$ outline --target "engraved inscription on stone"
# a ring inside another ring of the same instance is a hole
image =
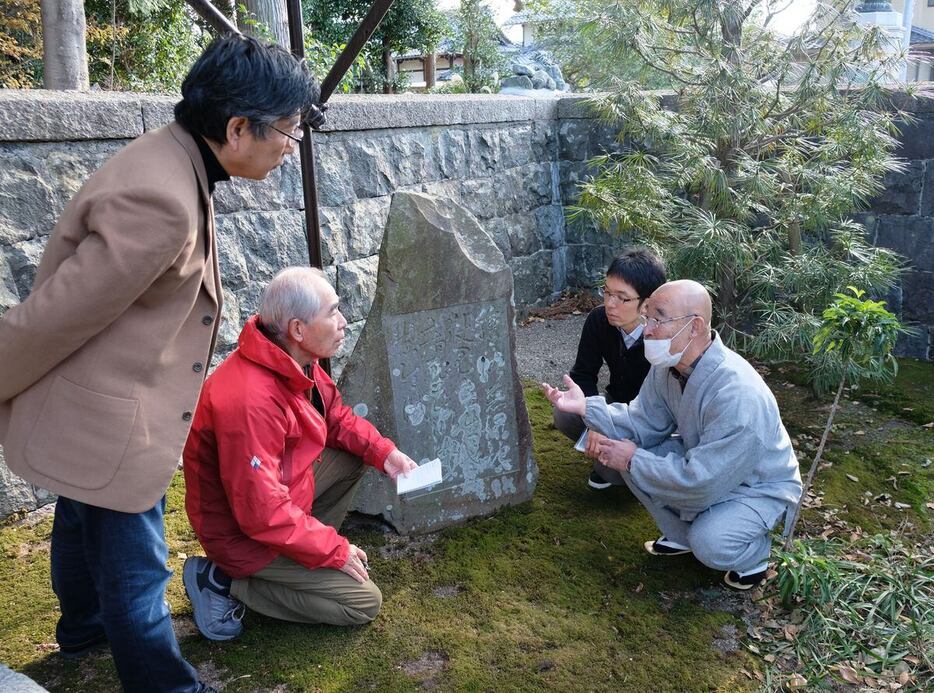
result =
[[[482,500],[488,494],[483,480],[516,471],[514,445],[518,438],[511,369],[507,367],[508,341],[506,300],[454,306],[403,315],[383,316],[394,400],[394,412],[399,438],[409,443],[409,454],[416,460],[441,457],[445,480],[435,491],[459,487],[459,493],[475,495]],[[511,482],[489,485],[494,496],[513,491]]]

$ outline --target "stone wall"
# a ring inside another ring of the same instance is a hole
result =
[[[905,172],[887,176],[885,182],[886,190],[872,203],[869,213],[860,216],[872,235],[875,244],[893,249],[907,259],[907,270],[890,301],[904,322],[916,329],[915,334],[901,337],[898,347],[900,355],[929,360],[934,359],[934,95],[929,91],[927,96],[903,100],[901,104],[913,116],[913,120],[901,125],[901,146],[898,153],[906,162]]]
[[[374,295],[379,248],[393,191],[414,190],[451,198],[467,207],[492,235],[514,272],[516,302],[521,308],[548,301],[567,286],[588,286],[599,276],[617,244],[598,234],[579,235],[565,225],[563,201],[582,171],[580,162],[595,153],[599,137],[580,138],[589,126],[571,126],[584,115],[571,99],[460,95],[456,96],[336,96],[329,111],[327,131],[314,134],[324,260],[350,323],[344,354],[333,361],[337,376],[362,329]],[[44,243],[62,209],[90,174],[133,138],[170,121],[175,98],[128,94],[0,90],[0,314],[29,294]],[[280,267],[307,263],[302,192],[297,153],[265,181],[219,184],[215,196],[219,252],[224,285],[225,311],[217,359],[233,349],[241,323],[255,310],[259,291]],[[48,496],[17,480],[0,463],[0,517],[46,502]]]
[[[525,97],[498,95],[405,96],[336,96],[329,111],[327,131],[314,134],[324,257],[350,323],[344,356],[334,360],[337,375],[362,329],[374,295],[379,246],[393,191],[412,190],[450,197],[468,208],[494,238],[514,272],[516,302],[520,309],[548,301],[566,287],[591,287],[622,243],[584,225],[565,222],[565,208],[575,200],[577,183],[588,174],[587,159],[614,146],[614,130],[589,118],[580,97]],[[44,243],[64,205],[92,172],[134,137],[169,122],[175,98],[128,94],[0,90],[0,314],[29,293]],[[307,263],[302,192],[297,154],[263,182],[240,181],[218,185],[215,201],[226,315],[217,359],[232,350],[241,324],[254,310],[260,290],[280,267]],[[934,334],[934,137],[934,108],[930,100],[910,103],[920,120],[905,128],[903,155],[911,160],[907,173],[889,178],[889,188],[865,219],[879,243],[903,252],[913,265],[894,301],[904,318],[924,325],[918,336],[901,342],[901,353],[931,359]],[[49,496],[11,477],[0,462],[0,517],[47,502]]]

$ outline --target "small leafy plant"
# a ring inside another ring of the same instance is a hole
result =
[[[825,378],[835,375],[838,385],[825,428],[807,476],[789,528],[784,547],[786,551],[791,548],[795,529],[804,500],[811,486],[833,423],[845,382],[857,387],[861,380],[878,381],[890,381],[897,372],[897,362],[892,352],[902,328],[895,315],[885,309],[885,301],[861,300],[865,292],[850,285],[847,293],[836,293],[832,304],[823,311],[821,324],[813,339],[813,355],[822,357],[822,369],[816,377]]]

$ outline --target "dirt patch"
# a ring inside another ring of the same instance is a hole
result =
[[[392,535],[387,537],[386,544],[378,549],[380,557],[387,560],[408,559],[413,559],[419,562],[428,562],[432,561],[431,547],[438,538],[438,533],[413,536],[404,536]]]
[[[199,632],[193,619],[191,617],[173,616],[172,619],[173,628],[177,639],[180,640],[190,637],[197,636]]]
[[[213,687],[219,690],[223,690],[225,686],[229,681],[227,677],[227,670],[218,668],[213,662],[208,661],[201,664],[196,667],[199,680],[205,684]]]
[[[588,291],[564,292],[559,299],[551,305],[541,308],[532,309],[522,324],[551,319],[562,319],[572,315],[587,314],[594,308],[602,303],[601,299]]]
[[[410,660],[402,663],[399,667],[408,676],[421,679],[427,679],[436,675],[444,671],[448,664],[449,658],[445,653],[436,651],[430,651],[423,653],[417,660]]]
[[[455,597],[462,593],[463,589],[457,585],[449,585],[447,586],[442,586],[438,587],[433,590],[433,596],[444,599]]]
[[[717,652],[723,655],[730,655],[740,651],[741,647],[740,642],[740,635],[735,625],[729,624],[722,627],[712,642],[712,648]]]

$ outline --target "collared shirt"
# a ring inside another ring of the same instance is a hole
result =
[[[209,194],[213,194],[217,182],[222,181],[229,181],[230,177],[202,136],[196,133],[191,133],[197,145],[202,156],[205,167],[208,182]]]
[[[630,333],[625,331],[622,327],[618,328],[627,349],[630,349],[637,343],[643,332],[643,324],[637,324],[636,328]]]

